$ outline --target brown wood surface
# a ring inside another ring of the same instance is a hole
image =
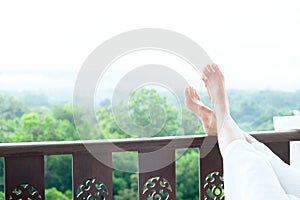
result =
[[[108,191],[108,196],[104,200],[112,200],[112,168],[111,170],[112,162],[112,152],[99,152],[93,155],[88,152],[81,152],[79,153],[74,153],[73,156],[73,199],[83,199],[81,198],[77,198],[77,191],[83,183],[89,180],[95,179],[95,183],[98,183],[100,181],[104,183]],[[90,192],[95,194],[95,184],[91,184],[91,188]]]
[[[147,199],[147,196],[143,193],[144,191],[144,186],[147,182],[147,181],[152,179],[153,178],[158,177],[167,180],[171,187],[172,191],[167,194],[171,195],[169,197],[170,200],[175,200],[176,198],[175,164],[175,151],[173,150],[160,150],[156,151],[140,151],[138,156],[139,160],[139,199],[142,200]],[[155,184],[157,190],[159,185],[160,184]],[[149,181],[152,183],[154,182]]]
[[[33,155],[47,155],[70,154],[78,152],[85,152],[87,147],[91,151],[97,152],[110,149],[109,150],[113,152],[124,151],[133,151],[166,148],[164,149],[191,148],[198,148],[202,146],[204,148],[210,145],[215,145],[213,144],[202,144],[206,137],[207,136],[203,136],[196,135],[194,136],[187,136],[165,137],[151,138],[129,139],[107,140],[85,141],[72,141],[50,142],[38,142],[16,143],[0,143],[0,157],[14,156],[19,155],[24,155],[28,156]],[[260,141],[264,143],[274,143],[279,142],[300,141],[300,130],[289,130],[291,131],[273,132],[253,133],[252,135]]]
[[[42,156],[31,156],[29,157],[6,157],[5,160],[5,189],[6,199],[8,200],[14,189],[22,185],[23,184],[29,184],[36,189],[41,196],[41,200],[45,198],[44,189],[44,157]]]
[[[277,142],[275,143],[268,143],[267,145],[270,149],[271,150],[280,158],[285,162],[288,164],[290,164],[290,146],[289,142]]]
[[[200,198],[202,199],[213,200],[213,198],[209,198],[207,194],[206,189],[204,189],[204,182],[210,174],[214,173],[218,173],[219,175],[216,179],[214,184],[215,184],[220,181],[217,179],[223,176],[223,162],[222,157],[219,150],[218,144],[212,140],[211,139],[211,143],[215,145],[212,148],[208,149],[200,149],[200,163],[199,168],[199,179],[200,185],[199,183],[200,194]],[[221,200],[221,198],[217,198],[215,199],[220,199]]]

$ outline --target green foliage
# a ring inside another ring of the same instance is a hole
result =
[[[56,155],[54,156],[49,156],[45,157],[45,168],[46,166],[45,176],[46,188],[50,188],[55,187],[59,190],[62,191],[71,190],[72,186],[72,157],[69,155],[62,155],[58,156]]]
[[[299,105],[300,99],[300,91],[292,93],[288,92],[274,91],[239,91],[233,90],[228,92],[230,104],[231,113],[233,117],[241,128],[246,131],[264,131],[273,130],[273,116],[279,116],[292,115],[292,110],[300,109]]]
[[[97,114],[101,136],[100,138],[107,138],[111,139],[113,138],[146,137],[150,137],[182,135],[203,133],[199,125],[199,120],[196,116],[186,109],[180,109],[168,102],[167,98],[160,95],[156,90],[142,89],[132,92],[128,106],[122,103],[114,108],[114,113],[112,106],[106,107],[102,107],[98,110]],[[119,119],[117,122],[115,118]]]
[[[67,198],[71,200],[73,196],[72,191],[73,190],[68,190],[64,192],[64,194]]]
[[[118,200],[137,200],[138,198],[137,191],[135,191],[131,189],[125,189],[123,190],[119,190],[117,195],[113,196],[116,197],[113,199]]]
[[[0,95],[0,112],[1,114],[0,119],[5,119],[5,120],[17,118],[21,117],[27,110],[21,101],[15,98],[10,96],[6,96]]]
[[[160,95],[156,90],[152,89],[141,89],[132,93],[128,106],[128,112],[131,113],[131,119],[135,125],[142,127],[149,126],[154,127],[150,129],[156,136],[164,136],[177,135],[180,125],[179,116],[176,107],[168,103],[167,98]],[[143,137],[149,137],[148,129],[142,129],[146,131],[142,133],[141,132],[137,133],[130,133],[133,134],[139,135]],[[153,128],[156,127],[162,128],[159,131]],[[154,134],[150,133],[150,137]]]
[[[21,98],[21,100],[26,107],[34,108],[39,107],[49,107],[51,106],[51,102],[50,104],[49,99],[46,95],[42,94],[25,93]]]
[[[117,200],[133,200],[138,199],[138,175],[136,174],[132,174],[130,177],[130,183],[129,187],[119,190],[118,190],[116,195],[114,195],[114,199]]]
[[[30,112],[22,115],[20,119],[9,120],[5,121],[1,121],[2,125],[0,131],[0,133],[7,135],[7,137],[3,140],[6,142],[19,142],[40,141],[54,141],[73,140],[77,140],[79,139],[74,122],[71,122],[70,119],[65,119],[49,115],[42,116],[35,112]]]
[[[199,180],[198,173],[199,158],[198,153],[199,152],[194,149],[188,149],[176,162],[176,185],[177,191],[176,195],[177,199],[199,200]],[[182,150],[177,150],[180,151],[184,151]]]
[[[123,152],[121,153],[113,153],[113,161],[112,159],[113,165],[113,194],[116,195],[120,195],[119,192],[128,189],[129,187],[131,191],[135,191],[137,194],[137,175],[135,174],[137,171],[137,153],[135,152]]]
[[[110,107],[104,108],[100,108],[97,113],[97,116],[99,124],[99,132],[100,134],[99,138],[104,139],[104,138],[108,139],[119,138],[125,138],[129,136],[119,127],[114,118],[111,105]]]
[[[186,108],[182,109],[182,120],[181,129],[179,129],[179,134],[177,135],[190,135],[201,134],[205,134],[203,129],[201,125],[200,127],[199,125],[201,122],[197,117],[196,115],[191,112],[191,111]]]
[[[51,189],[46,189],[45,192],[45,199],[48,200],[69,200],[71,199],[66,196],[66,195],[59,191],[55,188],[49,188]]]
[[[67,104],[65,105],[54,105],[52,109],[53,117],[58,120],[66,120],[72,124],[75,125],[73,117],[73,111],[72,104]]]

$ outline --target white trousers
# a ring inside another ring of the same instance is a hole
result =
[[[300,171],[290,166],[285,163],[267,147],[263,144],[259,142],[249,143],[244,140],[235,140],[229,144],[225,150],[223,159],[224,165],[224,174],[225,196],[226,200],[300,200]]]

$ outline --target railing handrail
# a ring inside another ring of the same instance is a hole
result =
[[[86,151],[87,147],[91,151],[108,150],[113,152],[124,151],[139,151],[144,150],[165,148],[167,149],[190,148],[195,148],[199,147],[204,148],[210,148],[216,144],[217,138],[213,136],[197,135],[191,135],[187,136],[176,136],[164,137],[142,138],[115,139],[107,140],[89,140],[67,141],[39,142],[30,142],[8,143],[0,143],[0,157],[6,157],[20,155],[50,155],[69,154]],[[261,142],[266,143],[286,142],[296,140],[300,140],[300,130],[287,130],[285,131],[252,132],[251,134]]]

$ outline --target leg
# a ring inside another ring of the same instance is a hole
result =
[[[224,77],[217,65],[209,65],[204,68],[202,78],[208,91],[209,95],[211,99],[217,123],[217,127],[219,147],[222,155],[223,155],[226,148],[229,144],[235,140],[241,139],[246,140],[244,131],[239,128],[230,115],[229,107],[228,102],[227,95],[225,89],[225,84]]]
[[[244,136],[250,145],[251,143],[255,150],[263,154],[267,160],[271,165],[272,169],[275,173],[282,187],[286,192],[288,194],[292,194],[295,196],[300,197],[300,180],[300,173],[298,170],[294,169],[285,163],[275,154],[266,146],[262,143],[261,143],[249,134],[244,131]],[[213,111],[202,103],[199,96],[194,88],[188,87],[185,92],[186,99],[186,103],[187,107],[197,115],[202,122],[205,132],[209,135],[215,135],[217,132],[217,127],[215,119],[215,115]]]
[[[254,141],[255,140],[252,144],[254,148],[265,156],[272,166],[273,169],[280,182],[281,185],[286,192],[287,194],[291,194],[300,198],[300,171],[292,167],[284,162],[266,146],[262,143],[259,142],[251,136],[248,137],[252,137]]]
[[[291,166],[285,163],[264,144],[260,142],[253,137],[249,134],[245,133],[246,140],[255,148],[255,150],[259,152],[264,155],[271,165],[273,170],[275,173],[280,183],[280,184],[287,194],[291,194],[295,196],[300,198],[300,171],[291,167]]]
[[[217,122],[218,141],[221,153],[223,157],[224,165],[224,175],[226,196],[230,199],[289,199],[281,186],[277,177],[267,159],[263,155],[258,153],[251,144],[248,143],[244,133],[237,125],[232,118],[230,114],[227,96],[226,94],[224,77],[219,69],[217,65],[208,65],[203,72],[203,80],[206,86],[212,102]]]

